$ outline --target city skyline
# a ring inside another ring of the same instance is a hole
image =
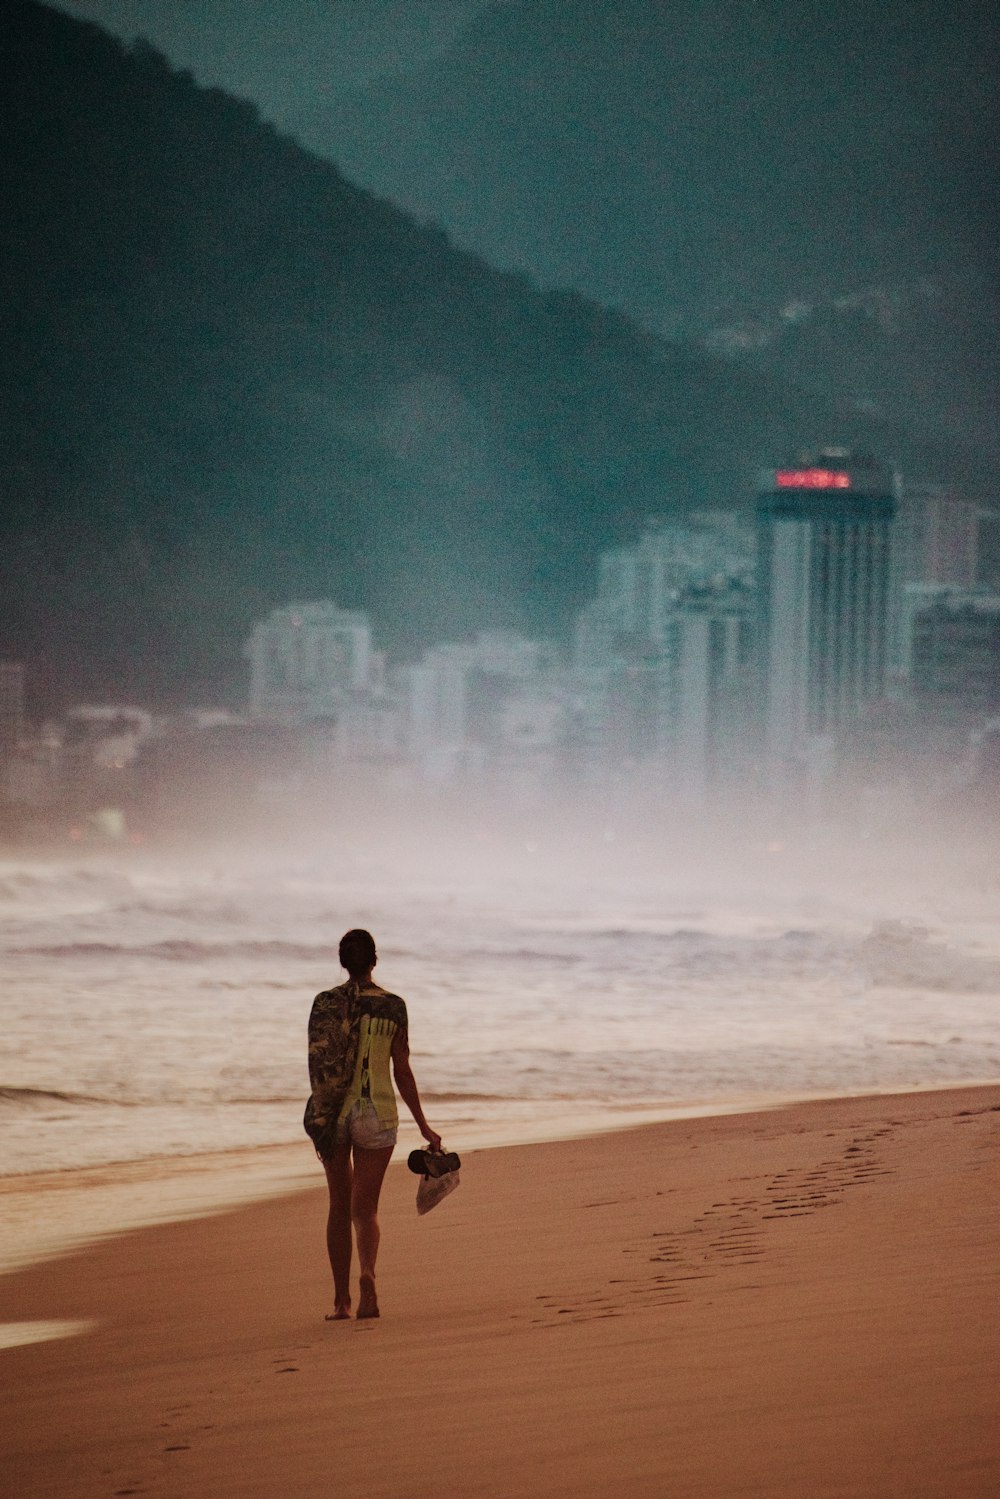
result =
[[[141,0],[0,0],[0,945],[5,981],[0,1046],[0,1349],[12,1374],[2,1467],[12,1499],[147,1494],[243,1499],[348,1495],[634,1499],[993,1499],[1000,1490],[995,1274],[1000,1022],[1000,7],[992,0]]]
[[[156,714],[136,702],[80,704],[36,735],[23,714],[25,664],[8,667],[3,680],[5,804],[24,818],[88,818],[100,837],[119,837],[166,797],[212,796],[221,805],[281,784],[321,806],[333,784],[377,784],[531,805],[553,795],[628,793],[641,805],[683,808],[687,819],[728,808],[782,808],[782,818],[824,819],[877,792],[884,809],[925,799],[930,807],[983,774],[1000,728],[1000,595],[978,582],[974,516],[957,504],[957,523],[944,537],[940,488],[906,481],[883,463],[836,449],[805,455],[760,477],[757,523],[736,512],[699,512],[682,520],[651,518],[633,539],[599,556],[591,593],[563,644],[499,628],[435,642],[410,662],[396,660],[380,646],[378,620],[329,600],[293,600],[258,620],[244,646],[248,685],[238,704]]]
[[[728,302],[707,327],[649,328],[618,295],[602,306],[579,278],[505,267],[338,167],[336,150],[313,155],[273,123],[275,111],[186,75],[176,57],[114,37],[51,6],[13,0],[1,16],[8,85],[2,92],[9,205],[2,248],[10,282],[3,409],[7,490],[0,555],[0,640],[5,655],[27,659],[32,712],[113,692],[169,705],[227,699],[237,648],[255,619],[292,598],[326,598],[370,612],[394,661],[487,627],[566,639],[600,554],[630,542],[646,516],[753,506],[753,470],[829,438],[885,455],[955,500],[994,506],[1000,487],[994,445],[960,435],[989,397],[990,351],[971,361],[962,340],[994,327],[975,246],[953,240],[934,266],[871,281],[860,262],[804,291],[786,265],[873,244],[846,232],[844,214],[882,211],[844,183],[835,223],[800,189],[799,160],[832,192],[824,171],[855,111],[813,109],[805,136],[786,116],[798,94],[774,87],[822,49],[822,28],[776,0],[743,38],[755,59],[747,117],[732,117],[735,45],[708,8],[690,0],[690,71],[682,88],[673,66],[676,15],[602,4],[589,31],[577,3],[475,7],[462,32],[411,75],[426,90],[446,65],[460,85],[480,64],[516,89],[532,86],[546,111],[509,120],[503,95],[480,91],[478,118],[495,115],[508,178],[512,125],[539,128],[539,169],[553,205],[563,200],[549,117],[600,76],[569,149],[565,194],[580,194],[578,159],[590,140],[620,145],[617,185],[587,172],[588,210],[619,202],[624,226],[648,202],[627,170],[644,156],[612,103],[638,68],[636,108],[678,116],[658,137],[703,176],[708,118],[731,137],[736,164],[766,119],[768,152],[731,188],[711,173],[723,220],[771,229],[773,297],[765,316]],[[847,5],[829,18],[833,36],[862,34],[874,49],[829,82],[837,97],[882,56],[903,62],[913,120],[868,90],[860,97],[899,145],[948,103],[939,140],[986,180],[987,144],[963,125],[982,84],[980,64],[968,71],[968,96],[943,95],[938,53],[923,53],[901,9],[867,18]],[[883,225],[899,252],[924,251],[942,180],[906,173],[907,211]],[[656,238],[693,273],[720,264],[710,226],[689,214]],[[235,35],[222,2],[201,12],[212,35],[251,46],[253,27]],[[947,34],[956,67],[985,28],[978,15]],[[545,224],[532,181],[517,232]],[[164,6],[159,15],[188,25],[197,44],[198,16]],[[386,112],[359,104],[356,119],[380,129]],[[285,6],[288,46],[298,46],[297,7]],[[721,92],[717,117],[689,104]],[[649,36],[646,48],[617,47],[614,38]],[[894,155],[881,172],[888,182],[906,163]],[[277,11],[261,11],[266,46]],[[929,411],[925,375],[940,384]]]

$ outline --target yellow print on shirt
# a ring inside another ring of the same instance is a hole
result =
[[[392,1127],[398,1118],[390,1071],[392,1043],[398,1031],[407,1036],[408,1023],[405,1001],[374,984],[363,988],[353,981],[316,995],[309,1018],[309,1072],[311,1089],[303,1122],[307,1133],[321,1152],[331,1144],[336,1123],[363,1096],[370,1098],[383,1127]]]
[[[355,1075],[341,1111],[341,1117],[345,1116],[359,1099],[370,1099],[381,1124],[386,1128],[399,1122],[390,1071],[392,1044],[399,1025],[393,1019],[363,1014],[359,1030],[357,1065]]]

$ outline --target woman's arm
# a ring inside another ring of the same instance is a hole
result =
[[[408,1041],[404,1030],[397,1030],[393,1040],[391,1053],[394,1077],[399,1094],[409,1109],[422,1134],[432,1150],[439,1151],[441,1147],[441,1138],[428,1124],[423,1112],[415,1079],[410,1065]]]

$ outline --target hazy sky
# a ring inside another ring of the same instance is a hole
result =
[[[944,0],[669,0],[210,0],[58,0],[67,14],[97,22],[129,41],[143,35],[200,82],[252,100],[265,118],[338,166],[347,178],[446,230],[454,243],[547,286],[569,289],[623,310],[656,333],[746,337],[781,346],[782,378],[810,383],[817,356],[813,333],[781,320],[788,305],[824,318],[831,306],[874,291],[903,305],[913,328],[893,341],[833,328],[822,354],[847,397],[921,423],[940,421],[978,443],[996,438],[994,391],[981,372],[995,367],[994,308],[996,264],[996,63],[1000,53],[994,0],[966,0],[952,18]],[[762,324],[744,336],[743,319]]]
[[[304,92],[337,95],[381,75],[415,68],[448,45],[465,22],[487,4],[489,0],[251,0],[70,0],[60,0],[58,8],[76,17],[93,21],[129,41],[141,35],[165,52],[175,64],[190,69],[202,84],[219,86],[257,102],[265,116],[284,124],[286,113],[294,115]]]

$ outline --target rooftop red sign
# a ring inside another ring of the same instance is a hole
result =
[[[805,468],[794,470],[782,470],[775,473],[777,488],[814,489],[849,489],[851,485],[850,474],[819,468]]]

